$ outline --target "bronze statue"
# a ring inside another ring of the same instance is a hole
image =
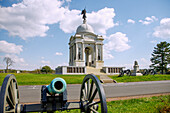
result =
[[[82,17],[85,21],[87,17],[86,16],[86,9],[85,9],[83,10],[82,10],[81,14],[83,14],[83,17]]]
[[[138,62],[136,61],[135,60],[134,65],[138,65]]]

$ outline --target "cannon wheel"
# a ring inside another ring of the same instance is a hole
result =
[[[86,75],[83,81],[81,88],[80,96],[81,108],[81,112],[90,113],[98,113],[98,109],[100,111],[101,109],[101,113],[107,113],[107,108],[106,99],[105,95],[104,90],[99,80],[95,75],[89,74],[90,75]],[[99,98],[100,99],[95,99],[95,98]]]
[[[19,92],[17,82],[15,76],[11,74],[10,74],[6,76],[4,80],[1,88],[0,97],[0,113],[14,113],[16,112],[16,108],[19,102]]]
[[[131,72],[129,68],[127,71],[126,69],[126,75],[129,76],[131,75]]]
[[[119,75],[117,76],[119,77],[123,77],[124,76],[124,72],[125,71],[121,70]]]

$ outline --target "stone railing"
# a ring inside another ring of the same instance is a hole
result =
[[[80,66],[60,66],[62,67],[57,67],[56,70],[56,74],[80,74],[78,75],[82,74],[86,74],[86,67]]]
[[[108,74],[112,75],[119,74],[120,74],[120,73],[123,69],[124,68],[126,67],[104,67],[102,68],[105,73]]]

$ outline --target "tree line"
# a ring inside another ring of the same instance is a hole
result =
[[[36,69],[32,71],[22,70],[9,69],[10,65],[11,67],[15,62],[9,57],[4,57],[3,61],[5,62],[6,66],[5,73],[35,73],[40,74],[41,73],[46,74],[51,73],[55,73],[55,70],[52,70],[50,66],[44,66],[40,69]],[[4,70],[0,70],[1,74],[3,71]]]

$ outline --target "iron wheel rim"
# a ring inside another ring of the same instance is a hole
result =
[[[0,97],[0,113],[13,113],[17,112],[15,110],[16,106],[19,102],[19,92],[18,85],[16,79],[16,77],[14,75],[10,74],[6,76],[4,80],[1,88]]]

